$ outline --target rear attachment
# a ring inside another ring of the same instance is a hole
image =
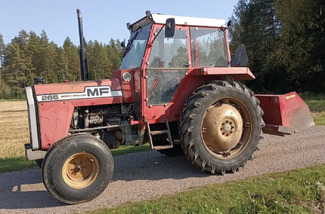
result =
[[[263,128],[263,132],[276,135],[288,135],[299,131],[300,130],[306,129],[315,125],[309,109],[307,105],[300,97],[296,92],[292,92],[284,95],[265,95],[260,94],[254,95],[261,101],[260,105],[264,112],[263,118],[266,124],[267,125]]]

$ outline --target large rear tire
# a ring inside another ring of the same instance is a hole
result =
[[[70,136],[59,141],[49,150],[44,159],[42,168],[43,182],[48,191],[58,200],[67,204],[76,204],[92,200],[104,191],[113,176],[114,164],[113,157],[108,147],[100,140],[90,135],[83,134],[81,135]]]
[[[265,125],[262,118],[263,112],[259,105],[259,100],[254,96],[252,91],[247,88],[242,84],[232,81],[217,81],[198,88],[188,100],[183,112],[182,118],[180,124],[180,128],[184,150],[186,155],[193,164],[202,170],[214,174],[218,172],[224,174],[227,172],[233,172],[237,171],[239,167],[243,167],[248,159],[252,158],[253,153],[257,148],[259,140],[263,137],[262,129]]]

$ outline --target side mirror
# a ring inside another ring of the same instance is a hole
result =
[[[125,42],[125,38],[124,41],[123,40],[120,44],[123,50],[124,52],[126,48]]]
[[[247,66],[248,62],[248,58],[245,46],[246,45],[243,44],[239,45],[235,52],[235,54],[236,55],[232,56],[231,63],[231,67],[243,67]]]
[[[165,31],[165,36],[166,38],[170,38],[174,36],[175,30],[175,19],[173,18],[169,18],[166,20]]]
[[[231,20],[227,22],[227,26],[229,29],[232,25],[232,20]]]

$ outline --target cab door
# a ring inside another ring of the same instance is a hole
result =
[[[166,39],[164,29],[162,29],[163,25],[156,25],[154,31],[154,39],[151,50],[150,55],[147,59],[144,80],[144,85],[142,93],[144,99],[142,111],[143,117],[150,123],[159,123],[164,119],[170,122],[179,119],[179,110],[174,109],[175,98],[174,96],[180,84],[191,66],[191,61],[189,52],[190,48],[189,41],[189,27],[184,27],[176,26],[175,32],[174,36]]]

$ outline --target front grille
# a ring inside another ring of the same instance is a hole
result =
[[[40,144],[39,137],[38,133],[39,133],[38,129],[37,116],[37,107],[35,102],[33,90],[32,86],[30,86],[25,88],[27,100],[28,110],[29,125],[31,146],[32,146],[32,150],[36,150],[40,149]]]

